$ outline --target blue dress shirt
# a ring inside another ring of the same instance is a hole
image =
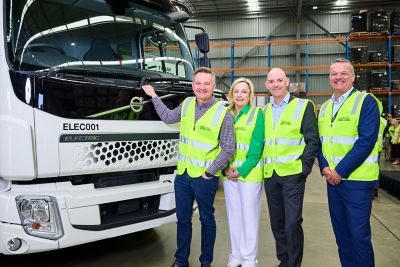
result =
[[[354,88],[352,88],[349,90],[344,94],[339,97],[338,101],[335,100],[335,95],[333,94],[331,98],[333,102],[333,105],[332,116],[335,116],[339,109],[345,101],[353,92]]]
[[[284,98],[279,104],[279,105],[276,104],[274,99],[272,95],[270,98],[270,101],[272,105],[273,122],[274,129],[281,115],[288,104],[289,102],[290,94],[288,91],[286,95]]]

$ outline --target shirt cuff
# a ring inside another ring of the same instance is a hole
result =
[[[215,176],[206,171],[205,174],[208,178],[213,178],[211,177]]]

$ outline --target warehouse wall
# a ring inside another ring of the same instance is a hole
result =
[[[238,44],[246,42],[248,46],[240,47],[236,45],[234,51],[235,62],[241,60],[241,64],[235,67],[240,68],[264,68],[268,66],[268,46],[253,46],[256,41],[273,40],[296,40],[296,13],[288,13],[284,14],[267,14],[260,17],[239,17],[235,16],[225,17],[214,17],[198,18],[191,20],[186,24],[204,27],[208,33],[212,45],[224,43],[229,44],[233,41]],[[346,37],[351,27],[351,12],[342,13],[309,14],[301,18],[301,39],[333,38],[310,20],[313,20],[336,37]],[[306,66],[306,45],[300,45],[272,45],[270,50],[271,56],[271,67],[294,66]],[[322,43],[318,44],[308,44],[309,66],[328,66],[333,59],[345,56],[345,46],[338,43]],[[327,93],[331,91],[328,81],[327,69],[309,71],[308,93]],[[209,55],[213,69],[230,68],[231,52],[231,47],[211,48]],[[243,76],[250,78],[253,82],[258,93],[266,93],[265,86],[266,70],[235,73],[235,78]],[[386,41],[359,41],[350,43],[350,46],[368,45],[369,50],[387,50]],[[218,80],[217,87],[225,92],[229,91],[230,77],[230,72],[223,72],[217,71]],[[305,82],[305,70],[301,71],[287,71],[291,82]],[[312,96],[312,100],[321,105],[329,96]],[[194,40],[195,30],[188,29],[188,36],[190,40]],[[296,64],[296,50],[300,50],[300,63]],[[394,104],[399,103],[399,97],[395,95],[392,99]],[[384,100],[388,101],[386,96],[381,96]],[[393,10],[385,9],[389,14]]]

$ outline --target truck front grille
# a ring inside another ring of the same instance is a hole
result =
[[[100,167],[103,166],[107,167],[110,166],[120,167],[129,166],[136,166],[153,164],[159,162],[169,162],[177,160],[178,150],[177,151],[178,140],[150,140],[146,141],[138,141],[116,142],[104,142],[93,144],[83,147],[78,158],[77,164],[84,168],[93,165]]]

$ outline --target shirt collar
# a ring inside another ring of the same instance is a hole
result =
[[[247,104],[245,107],[240,110],[238,115],[241,114],[247,114],[249,112],[250,108],[250,104]]]
[[[334,103],[341,103],[350,96],[351,93],[353,92],[354,88],[353,86],[352,88],[342,95],[340,96],[338,101],[335,100],[335,94],[332,95],[331,98]]]
[[[289,102],[290,94],[288,91],[286,95],[284,98],[280,103],[279,105],[276,105],[275,101],[272,95],[270,98],[270,101],[273,106],[277,107],[281,107],[283,103],[288,104]]]
[[[209,108],[214,105],[214,104],[216,101],[215,97],[213,95],[212,98],[208,101],[200,106],[197,102],[196,100],[196,106],[203,109],[204,108],[208,109]]]

